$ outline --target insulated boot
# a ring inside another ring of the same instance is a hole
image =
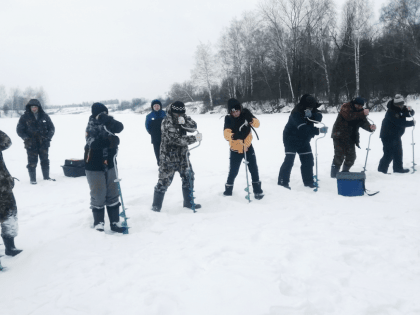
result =
[[[278,182],[278,185],[283,186],[283,187],[288,189],[291,190],[291,187],[290,187],[288,182],[286,182],[282,179],[281,178]]]
[[[345,165],[344,163],[342,170],[342,172],[349,172],[349,171],[351,167],[352,166]]]
[[[28,170],[30,178],[30,183],[33,184],[37,184],[36,179],[36,169],[32,169]]]
[[[22,252],[22,250],[16,249],[14,242],[14,238],[13,237],[9,238],[6,237],[2,237],[5,247],[5,254],[9,256],[15,256]]]
[[[330,172],[331,178],[336,178],[336,176],[340,169],[340,166],[338,166],[333,163],[332,162],[331,169],[331,174]]]
[[[92,209],[94,221],[94,229],[96,229],[98,231],[104,231],[104,217],[105,209],[103,208],[94,208]]]
[[[191,209],[192,209],[191,201],[191,197],[189,196],[190,192],[190,189],[188,188],[184,188],[183,186],[182,190],[183,194],[183,199],[184,199],[183,203],[183,207],[185,207]],[[195,204],[195,209],[200,209],[201,207],[201,205],[199,204]]]
[[[45,167],[47,168],[42,168],[42,171],[44,180],[56,181],[55,180],[55,179],[50,178],[49,175],[49,167]]]
[[[316,185],[312,182],[311,183],[307,183],[303,185],[306,187],[313,188],[316,188]]]
[[[394,170],[394,173],[407,173],[411,170],[407,169],[401,169],[397,170]]]
[[[379,164],[377,171],[382,173],[387,174],[388,170],[388,168],[385,169],[385,167],[383,167],[380,165]]]
[[[261,183],[260,181],[258,182],[253,182],[252,184],[253,188],[254,196],[255,199],[260,200],[264,197],[263,190],[261,188]]]
[[[225,191],[223,193],[224,196],[232,196],[233,186],[234,185],[231,185],[225,184]]]
[[[153,203],[152,206],[151,210],[158,212],[162,211],[161,210],[164,197],[165,193],[164,192],[160,192],[155,190],[154,193]]]
[[[119,221],[119,205],[115,205],[117,206],[107,206],[107,211],[110,223],[110,227],[112,231],[119,233],[124,233],[126,230],[126,228],[121,226],[121,224]]]

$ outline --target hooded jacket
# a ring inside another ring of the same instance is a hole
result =
[[[39,102],[35,103],[31,103],[32,99],[26,106],[24,114],[20,118],[17,127],[17,133],[25,142],[25,148],[30,149],[37,147],[50,147],[50,142],[55,132],[55,128],[49,116],[44,112],[42,107]],[[34,114],[31,110],[32,105],[38,106],[38,118],[37,120]]]
[[[239,116],[235,118],[230,114],[232,109],[231,106],[228,106],[228,110],[229,114],[225,116],[224,129],[224,138],[229,142],[230,150],[239,153],[243,153],[243,149],[244,145],[248,148],[252,145],[252,140],[253,138],[250,126],[257,128],[260,126],[260,122],[249,110],[245,108],[241,104],[241,112]],[[243,126],[241,130],[239,130],[241,126],[245,123],[245,119],[248,122],[249,126]]]
[[[322,121],[322,116],[321,112],[317,109],[320,105],[319,103],[311,104],[306,103],[306,97],[310,96],[306,94],[301,97],[300,102],[295,106],[290,115],[289,119],[284,129],[283,134],[283,143],[297,144],[302,145],[310,142],[310,141],[314,136],[319,135],[319,129],[315,127],[313,122],[309,121],[305,116],[305,110],[307,107],[311,107],[312,116],[308,118],[319,122]]]
[[[364,114],[363,110],[357,110],[351,101],[347,103],[343,104],[334,124],[331,137],[334,139],[341,140],[352,143],[359,147],[360,138],[359,129],[361,127],[367,131],[372,132],[370,128],[371,125]]]
[[[385,139],[390,139],[401,138],[405,132],[405,128],[408,127],[414,126],[414,121],[407,121],[406,118],[412,116],[415,114],[414,110],[408,111],[407,107],[405,106],[402,108],[394,105],[394,101],[393,99],[388,102],[387,107],[388,109],[382,122],[381,130],[380,134],[380,138]]]
[[[161,125],[163,120],[166,116],[166,112],[161,109],[163,108],[160,108],[158,112],[153,109],[153,105],[151,105],[152,110],[153,111],[146,116],[145,126],[147,131],[151,136],[151,142],[154,143],[159,143],[161,140]]]

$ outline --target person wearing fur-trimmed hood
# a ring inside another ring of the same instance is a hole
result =
[[[248,166],[251,176],[254,195],[255,199],[259,200],[263,198],[264,196],[261,186],[256,158],[255,151],[252,145],[252,138],[251,126],[257,129],[260,125],[259,120],[253,115],[249,109],[244,108],[240,102],[234,98],[230,98],[227,103],[228,113],[225,117],[224,128],[224,138],[229,142],[230,150],[230,164],[228,177],[225,186],[225,190],[223,194],[226,196],[231,196],[235,179],[239,171],[241,162],[244,157],[244,148],[245,148]]]
[[[187,135],[188,130],[183,128],[194,129],[198,128],[196,122],[190,117],[186,115],[186,111],[185,104],[180,101],[175,101],[166,108],[167,114],[162,123],[161,132],[162,130],[162,137],[160,149],[159,172],[159,177],[158,182],[154,189],[154,194],[152,208],[153,211],[160,212],[162,207],[164,196],[174,177],[175,172],[179,172],[182,180],[183,204],[184,207],[192,209],[190,193],[194,186],[194,173],[190,162],[191,173],[189,171],[187,158],[188,146],[198,141],[202,141],[202,135],[199,133],[195,135]],[[195,209],[201,208],[201,205],[195,203]]]
[[[387,105],[388,109],[382,123],[380,137],[382,141],[384,154],[380,161],[378,168],[378,171],[386,174],[391,161],[393,161],[393,169],[394,173],[408,173],[410,169],[403,169],[403,151],[401,138],[405,132],[405,128],[414,126],[415,122],[414,120],[407,121],[406,118],[409,117],[414,116],[415,112],[410,106],[405,106],[404,99],[400,94],[397,94],[394,99],[390,100]]]
[[[122,123],[109,116],[107,107],[101,103],[94,103],[92,106],[92,112],[86,130],[86,141],[84,158],[85,162],[86,177],[90,188],[91,205],[94,221],[94,228],[98,231],[104,231],[105,214],[105,206],[107,207],[107,211],[110,223],[110,227],[113,232],[124,233],[126,228],[121,226],[119,219],[119,205],[120,207],[118,186],[116,182],[116,171],[114,165],[114,159],[120,140],[115,134],[121,132],[124,128]]]
[[[278,185],[291,189],[289,185],[291,171],[294,164],[296,154],[298,154],[301,162],[301,174],[304,185],[306,187],[314,188],[313,175],[314,158],[310,144],[311,139],[317,135],[319,135],[319,130],[310,120],[318,121],[319,123],[322,119],[322,113],[317,109],[320,105],[312,95],[306,94],[301,97],[301,98],[299,103],[295,106],[290,115],[283,132],[283,141],[285,148],[285,158],[280,170],[278,180]]]

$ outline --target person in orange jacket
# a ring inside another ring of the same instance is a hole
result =
[[[230,167],[227,181],[225,185],[225,190],[223,194],[226,196],[232,196],[234,181],[239,171],[241,162],[244,157],[244,148],[245,148],[248,165],[251,176],[254,195],[255,199],[259,200],[263,198],[264,195],[261,186],[255,152],[252,143],[252,138],[251,126],[257,129],[260,125],[259,121],[248,109],[244,108],[238,100],[232,98],[228,100],[228,115],[225,116],[224,131],[224,136],[227,141],[229,141],[230,149]],[[242,125],[243,127],[239,130]]]

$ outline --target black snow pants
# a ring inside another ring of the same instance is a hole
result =
[[[396,138],[391,138],[389,139],[385,138],[381,138],[383,144],[383,148],[384,154],[380,161],[378,168],[378,171],[382,171],[382,172],[386,173],[392,160],[393,162],[393,171],[399,171],[403,169],[403,153],[401,137]]]
[[[311,148],[310,143],[306,142],[307,143],[285,143],[285,153],[286,153],[284,161],[280,169],[278,180],[278,184],[287,185],[289,184],[291,171],[294,164],[296,154],[298,152],[301,163],[301,174],[304,185],[309,185],[313,183],[313,173],[314,159]]]
[[[160,153],[160,149],[161,141],[154,141],[153,143],[155,155],[156,156],[158,167],[159,165]]]
[[[48,158],[48,153],[49,149],[48,147],[46,148],[41,146],[37,146],[37,147],[29,149],[27,149],[28,162],[27,169],[31,171],[35,171],[36,168],[38,163],[38,155],[39,157],[42,170],[43,169],[49,169],[50,162]]]
[[[235,179],[238,174],[242,160],[244,159],[244,154],[230,151],[230,167],[227,181],[227,185],[233,186]],[[258,169],[255,152],[253,146],[251,145],[246,153],[247,160],[249,164],[248,165],[252,180],[253,184],[259,182],[259,174]]]

